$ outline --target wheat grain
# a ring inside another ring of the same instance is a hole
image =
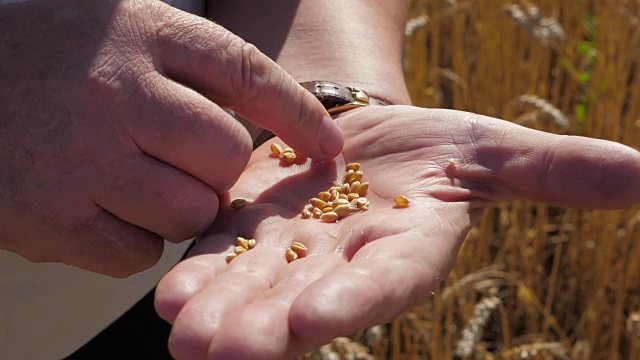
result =
[[[404,208],[408,207],[410,203],[410,200],[406,197],[402,195],[398,195],[394,197],[394,202],[395,202],[397,207]]]
[[[239,209],[243,208],[247,205],[248,201],[245,199],[236,199],[232,201],[229,206],[233,209]]]

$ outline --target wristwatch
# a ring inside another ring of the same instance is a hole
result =
[[[334,115],[352,109],[364,106],[373,105],[390,105],[383,101],[370,97],[367,92],[359,88],[346,86],[327,81],[308,81],[299,84],[313,94],[323,105],[330,115]],[[257,137],[254,141],[254,149],[274,136],[271,132],[264,130]]]
[[[299,84],[313,94],[323,105],[331,115],[337,114],[354,108],[371,105],[388,105],[386,102],[370,97],[367,92],[362,89],[355,87],[344,86],[328,81],[310,81]]]

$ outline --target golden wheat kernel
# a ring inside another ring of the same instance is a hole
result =
[[[357,193],[349,193],[347,196],[347,200],[351,202],[352,201],[360,197],[359,196]]]
[[[312,215],[311,211],[307,209],[303,209],[301,212],[301,217],[304,219],[310,218]]]
[[[304,256],[304,255],[307,250],[306,246],[303,244],[299,242],[295,242],[289,247],[300,256]]]
[[[348,195],[343,193],[344,194],[340,194],[338,198],[339,199],[348,200]]]
[[[329,200],[332,201],[336,200],[338,198],[339,194],[340,193],[336,190],[334,189],[330,191],[330,194],[331,196]]]
[[[350,184],[350,185],[348,193],[355,193],[357,189],[360,185],[361,184],[360,181],[355,181]]]
[[[248,249],[248,247],[246,248],[242,246],[236,246],[234,250],[234,252],[238,255],[239,255],[247,251]]]
[[[326,206],[328,207],[324,207],[322,210],[323,214],[324,213],[332,212],[334,208],[330,206]]]
[[[350,203],[348,199],[341,199],[343,198],[336,200],[335,202],[337,206],[334,206],[334,208],[341,205],[348,205]]]
[[[327,212],[329,213],[324,213],[320,218],[323,222],[332,223],[330,222],[335,222],[340,217],[334,212]]]
[[[281,146],[280,145],[276,143],[272,143],[270,147],[272,153],[277,156],[280,156],[283,150]]]
[[[349,182],[350,183],[357,181],[361,181],[363,177],[363,172],[361,171],[357,171],[350,177]]]
[[[369,185],[369,183],[368,182],[364,182],[360,184],[356,190],[356,193],[361,197],[367,196],[366,195],[368,191]]]
[[[241,199],[236,199],[231,202],[229,206],[233,209],[240,209],[246,206],[248,202],[246,201],[248,200],[244,199],[240,198]]]
[[[353,170],[354,172],[360,170],[360,164],[358,163],[350,163],[346,165],[345,170],[346,171]]]
[[[251,249],[253,249],[256,245],[257,243],[255,239],[250,239],[246,241],[248,242],[248,248]]]
[[[316,198],[311,198],[309,201],[309,202],[313,207],[322,208],[326,206],[326,202],[320,199]]]
[[[240,246],[246,249],[250,249],[249,248],[248,240],[244,238],[240,237],[238,237],[237,240],[237,246]]]
[[[291,152],[286,152],[288,153],[283,152],[280,156],[279,159],[287,163],[291,163],[295,162],[297,158],[296,155]]]
[[[355,172],[352,170],[350,170],[346,172],[342,179],[342,184],[350,182],[348,181]]]
[[[322,214],[323,214],[322,209],[316,208],[314,208],[312,212],[312,216],[315,218],[320,218]]]
[[[394,201],[398,207],[400,207],[404,208],[409,206],[409,202],[410,202],[408,198],[402,195],[399,195],[394,197]]]
[[[340,218],[345,217],[353,213],[353,212],[359,210],[356,208],[355,210],[352,206],[348,205],[340,205],[334,209],[334,211]]]
[[[318,198],[323,201],[327,202],[331,197],[331,194],[328,192],[321,192],[318,194]]]
[[[238,256],[234,253],[230,253],[226,255],[225,260],[228,264],[229,263]]]
[[[348,183],[344,183],[346,184],[343,184],[340,190],[338,191],[342,194],[348,194],[349,192],[350,185]]]
[[[288,262],[291,262],[297,259],[298,258],[298,254],[290,248],[286,250],[285,257]]]
[[[283,149],[281,153],[290,153],[295,155],[295,153],[293,149],[289,147],[285,148],[284,151]]]
[[[362,207],[367,203],[370,201],[365,197],[359,197],[356,201],[357,207],[361,208]]]

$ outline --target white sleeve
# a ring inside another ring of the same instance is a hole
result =
[[[63,358],[71,354],[85,344],[130,308],[155,286],[161,277],[177,263],[188,247],[190,241],[177,245],[165,242],[165,250],[161,260],[151,269],[125,279],[116,279],[84,271],[60,264],[33,264],[15,254],[0,249],[0,358],[7,359],[43,360]],[[173,6],[200,15],[204,14],[204,0],[165,0]],[[0,0],[0,5],[24,1],[27,0]]]
[[[154,287],[162,276],[175,265],[186,251],[190,241],[179,245],[165,242],[165,249],[161,261],[150,269],[125,279],[117,279],[92,273],[58,263],[34,264],[15,254],[0,249],[0,358],[5,359],[44,360],[65,358],[85,344],[128,310]]]

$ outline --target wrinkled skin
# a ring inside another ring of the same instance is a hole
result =
[[[188,259],[177,265],[159,284],[156,295],[156,308],[161,316],[174,325],[168,346],[177,359],[275,359],[290,358],[321,345],[337,336],[349,334],[358,329],[388,321],[414,306],[430,299],[430,293],[449,272],[465,236],[484,208],[504,200],[529,199],[569,207],[620,208],[640,201],[640,153],[616,143],[577,137],[559,136],[527,129],[504,121],[461,112],[392,106],[384,108],[373,107],[350,111],[337,120],[345,135],[346,142],[341,156],[330,162],[307,162],[302,165],[285,166],[269,156],[268,143],[255,151],[245,173],[231,190],[229,199],[246,198],[253,202],[242,210],[225,209],[205,236],[199,238]],[[314,219],[301,219],[299,213],[309,199],[332,185],[349,162],[361,163],[365,180],[370,182],[371,209],[328,225]],[[227,264],[224,255],[233,251],[236,236],[258,239],[256,247]],[[300,241],[310,249],[308,256],[288,264],[284,256],[285,249],[294,241]],[[410,207],[402,209],[394,207],[393,197],[400,194],[411,199]],[[459,164],[454,166],[448,159],[456,159]]]
[[[0,249],[12,251],[34,262],[59,262],[121,278],[152,266],[162,254],[164,239],[179,242],[204,232],[214,220],[218,206],[218,194],[224,194],[237,180],[251,155],[252,140],[247,130],[221,108],[231,108],[253,123],[270,130],[298,146],[300,151],[317,159],[334,157],[343,146],[340,132],[321,105],[277,65],[251,45],[216,24],[154,0],[48,0],[0,6],[0,187]],[[328,124],[329,139],[320,141],[322,124]]]

